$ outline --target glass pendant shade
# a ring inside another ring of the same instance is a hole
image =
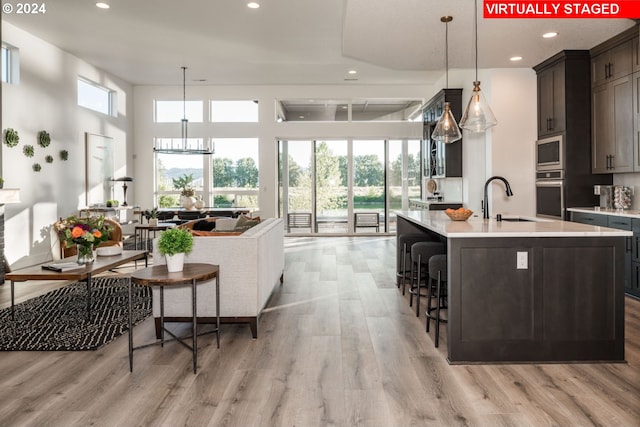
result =
[[[431,135],[432,139],[446,143],[452,143],[461,139],[462,135],[450,108],[450,103],[445,102],[444,106],[444,110]]]
[[[497,121],[489,105],[486,101],[481,91],[479,81],[475,81],[474,84],[473,94],[467,105],[466,109],[460,122],[460,127],[461,127],[472,132],[483,132],[497,124]]]

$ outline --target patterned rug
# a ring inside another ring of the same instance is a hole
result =
[[[96,350],[128,331],[128,279],[124,278],[103,277],[93,279],[91,295],[91,320],[87,319],[86,304],[87,296],[86,283],[77,282],[15,305],[15,320],[11,320],[11,307],[0,310],[0,351],[73,351]],[[138,324],[151,315],[151,291],[149,287],[133,285],[133,324]]]

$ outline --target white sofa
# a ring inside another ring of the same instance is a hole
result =
[[[277,284],[282,283],[284,267],[284,230],[283,219],[269,217],[240,235],[204,236],[195,236],[193,249],[184,262],[202,262],[220,265],[220,314],[222,323],[249,323],[253,338],[257,338],[257,325],[261,313]],[[165,321],[189,321],[192,317],[191,286],[166,287],[164,291],[165,305]],[[197,313],[199,323],[215,323],[215,280],[197,284]],[[159,334],[159,288],[153,287],[153,312],[156,322],[156,333]],[[153,240],[153,265],[166,264],[165,257],[159,254],[157,246],[157,239]]]

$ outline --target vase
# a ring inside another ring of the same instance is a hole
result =
[[[81,265],[89,264],[94,262],[95,258],[95,254],[93,249],[93,245],[87,245],[77,244],[77,263]]]
[[[150,226],[154,227],[158,225],[158,219],[156,218],[150,218],[148,221],[149,226]]]
[[[167,268],[168,272],[182,272],[184,263],[184,259],[185,253],[178,253],[173,255],[166,255],[166,260]]]
[[[202,196],[198,196],[198,198],[196,202],[195,203],[195,208],[199,210],[204,208],[205,204],[203,198],[202,200]]]
[[[188,210],[192,210],[194,207],[196,200],[194,197],[187,196],[183,196],[182,199],[182,207]]]

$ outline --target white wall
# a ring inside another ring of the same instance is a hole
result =
[[[258,137],[260,146],[259,175],[260,188],[259,205],[263,216],[272,217],[277,215],[277,140],[282,139],[325,138],[405,138],[422,139],[422,124],[415,122],[337,122],[331,123],[309,122],[276,122],[276,99],[342,99],[375,98],[428,98],[433,91],[431,87],[411,85],[381,86],[354,85],[348,86],[257,86],[187,86],[187,99],[205,101],[212,99],[223,100],[254,99],[259,101],[259,123],[206,123],[189,125],[189,137]],[[182,99],[182,86],[136,86],[134,90],[135,141],[134,150],[134,167],[135,179],[133,195],[134,202],[142,207],[150,207],[153,203],[153,138],[159,136],[180,137],[180,124],[153,124],[153,99]],[[208,111],[205,106],[205,118]]]
[[[132,110],[131,85],[108,74],[40,39],[4,21],[2,40],[19,49],[20,59],[20,80],[18,85],[2,84],[2,124],[4,128],[15,128],[20,134],[20,144],[12,149],[2,144],[2,169],[6,188],[20,188],[21,203],[5,205],[5,254],[13,270],[51,259],[51,241],[49,237],[49,226],[58,219],[73,213],[85,206],[85,132],[109,136],[115,140],[115,176],[127,175],[126,165],[132,161],[127,149],[132,132],[129,115]],[[80,75],[118,92],[118,117],[109,117],[77,106],[77,79]],[[46,149],[37,145],[37,135],[43,129],[51,134],[51,144]],[[35,156],[31,159],[23,155],[22,148],[26,143],[35,146]],[[58,156],[61,149],[69,151],[69,160],[63,163]],[[41,163],[42,171],[38,173],[31,171],[34,162]],[[53,155],[54,161],[50,164],[45,162],[45,155]],[[121,199],[121,186],[116,186],[115,197]]]
[[[487,71],[490,75],[488,87],[491,96],[487,98],[499,124],[490,130],[490,137],[487,141],[487,149],[491,156],[490,165],[487,169],[487,178],[493,175],[502,176],[508,180],[514,193],[514,197],[506,197],[503,184],[497,180],[491,184],[492,194],[490,205],[490,214],[495,217],[496,213],[535,216],[535,142],[537,138],[537,81],[535,73],[532,69],[496,69]]]
[[[474,133],[463,130],[463,177],[462,200],[466,207],[480,214],[485,180],[494,175],[500,175],[508,180],[514,193],[514,197],[506,198],[503,184],[499,181],[489,186],[490,212],[493,217],[497,213],[535,216],[534,155],[534,144],[537,137],[536,115],[537,95],[537,85],[535,72],[531,69],[497,69],[479,70],[482,92],[497,118],[498,124],[484,133]],[[449,88],[463,88],[463,111],[471,96],[476,70],[470,69],[449,70]],[[445,75],[435,87],[445,87]],[[454,186],[459,181],[454,178]],[[459,123],[461,117],[455,117]]]

